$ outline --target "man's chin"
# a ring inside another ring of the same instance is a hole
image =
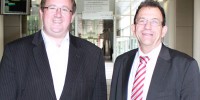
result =
[[[52,32],[57,33],[61,33],[64,32],[60,29],[52,29]]]

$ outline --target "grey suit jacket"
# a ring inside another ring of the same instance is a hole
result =
[[[56,100],[52,76],[43,39],[40,31],[33,35],[17,40],[9,44],[5,47],[4,54],[0,66],[0,100]],[[69,59],[68,61],[67,72],[64,86],[60,100],[106,100],[107,98],[106,88],[105,67],[104,61],[101,49],[100,49],[93,44],[85,40],[70,35]]]
[[[159,54],[157,61],[151,81],[149,89],[146,100],[200,100],[200,74],[198,65],[196,61],[191,57],[178,51],[165,47],[167,46],[162,45],[161,51]],[[111,86],[110,100],[127,100],[127,92],[129,76],[132,65],[135,55],[138,50],[139,49],[135,49],[123,54],[117,58],[114,65],[114,69]]]

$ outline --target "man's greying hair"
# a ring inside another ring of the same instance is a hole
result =
[[[73,6],[72,7],[72,14],[74,14],[76,10],[76,4],[75,0],[71,0]],[[41,0],[40,7],[43,11],[44,8],[43,7],[45,6],[46,0]]]
[[[166,22],[165,11],[164,10],[159,3],[160,2],[154,1],[145,1],[141,3],[138,8],[135,15],[134,20],[134,24],[136,24],[136,20],[139,10],[144,7],[152,7],[159,8],[159,9],[161,12],[163,18],[162,25],[163,26],[165,26]]]

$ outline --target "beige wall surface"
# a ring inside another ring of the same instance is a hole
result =
[[[191,0],[177,0],[176,3],[176,49],[181,51],[191,56],[193,56],[193,18],[194,14],[193,9],[194,5],[193,2],[195,1]]]
[[[4,44],[6,44],[12,41],[21,37],[21,19],[20,15],[4,15]]]
[[[176,39],[177,39],[176,44],[177,44],[176,47],[178,50],[188,54],[188,55],[192,56],[193,44],[192,46],[193,42],[193,35],[192,31],[193,33],[193,28],[191,27],[182,27],[178,26],[180,27],[177,26],[177,30],[176,28],[177,32],[176,36],[177,34]]]

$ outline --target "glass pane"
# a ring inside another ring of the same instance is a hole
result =
[[[117,31],[116,36],[131,36],[132,32],[131,34],[131,23],[132,23],[130,18],[132,17],[129,16],[117,16],[116,19],[116,31],[117,29],[116,33]]]
[[[126,1],[121,2],[120,0],[120,2],[116,2],[115,5],[115,15],[130,15],[130,2]]]
[[[34,33],[38,31],[40,28],[40,23],[39,14],[38,9],[39,11],[39,6],[37,4],[33,3],[32,6],[31,14],[28,16],[27,17],[27,30],[25,34],[22,35],[24,36],[29,35]]]
[[[102,33],[103,29],[103,25],[102,20],[79,20],[78,25],[78,36],[91,42],[100,47],[101,47],[100,38],[100,34]]]
[[[106,61],[110,61],[112,60],[113,46],[113,19],[95,19],[91,20],[87,19],[83,19],[81,14],[79,14],[77,18],[78,22],[77,23],[77,36],[81,38],[85,39],[96,45],[100,48],[101,48],[104,54],[105,59]]]
[[[119,2],[130,1],[135,1],[133,0],[116,0],[114,1],[118,2],[121,1]]]
[[[137,9],[141,2],[146,1],[144,0],[135,0],[131,2],[131,10],[130,15],[133,15],[134,16]]]
[[[117,47],[115,51],[116,53],[115,52],[116,56],[117,56],[126,52],[133,49],[137,48],[138,46],[136,38],[132,37],[120,36],[122,37],[117,37],[116,40],[116,47]]]

